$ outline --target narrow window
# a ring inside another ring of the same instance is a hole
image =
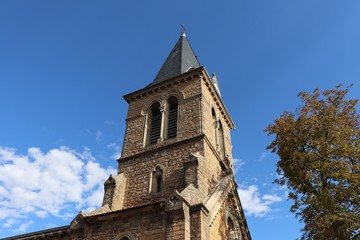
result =
[[[220,156],[223,160],[225,157],[225,147],[224,132],[223,127],[220,121],[219,120],[218,131],[218,145],[219,143],[218,151],[220,155]]]
[[[175,138],[177,134],[177,130],[178,126],[177,121],[178,123],[178,99],[175,97],[170,97],[168,100],[169,108],[168,123],[167,134],[167,138]]]
[[[213,138],[215,146],[216,150],[217,148],[218,143],[217,134],[217,124],[218,124],[214,108],[212,108],[212,117],[213,133]]]
[[[130,240],[130,238],[126,236],[125,236],[120,239],[121,240]]]
[[[151,106],[150,118],[151,118],[150,122],[150,126],[149,143],[152,144],[157,143],[158,139],[160,138],[161,124],[161,119],[160,104],[157,102]]]
[[[158,176],[156,177],[157,185],[157,190],[156,188],[157,192],[161,192],[162,186],[162,176]]]
[[[151,175],[151,182],[150,191],[155,193],[157,192],[161,192],[163,189],[163,175],[164,173],[160,166],[157,166],[154,170]]]

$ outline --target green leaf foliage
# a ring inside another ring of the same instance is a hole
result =
[[[344,88],[340,85],[334,89],[321,92],[317,88],[312,93],[300,92],[299,96],[304,104],[293,112],[285,112],[264,130],[270,135],[274,135],[274,139],[268,147],[280,157],[277,166],[278,177],[275,182],[290,189],[288,198],[295,201],[290,210],[305,224],[302,230],[302,239],[324,240],[329,239],[339,240],[360,239],[360,117],[357,113],[356,105],[358,100],[347,100],[346,95],[351,87]]]

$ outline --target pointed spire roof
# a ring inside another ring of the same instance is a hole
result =
[[[191,69],[195,69],[201,66],[200,65],[188,41],[184,32],[183,32],[161,68],[153,81],[150,85],[159,83],[171,78],[177,76],[190,70]]]

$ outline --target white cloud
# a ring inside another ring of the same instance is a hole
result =
[[[83,132],[84,136],[88,136],[92,135],[92,132],[88,129],[84,129]]]
[[[30,217],[46,218],[50,215],[63,218],[74,217],[69,211],[85,209],[93,209],[100,206],[102,199],[104,182],[110,174],[116,174],[116,170],[112,168],[103,169],[91,154],[90,150],[86,148],[83,152],[77,152],[66,147],[51,150],[44,154],[39,148],[29,148],[26,155],[17,155],[15,149],[2,147],[0,145],[0,226],[10,227],[17,223],[18,231],[25,231],[33,222],[28,219]]]
[[[238,173],[239,169],[246,163],[241,159],[235,158],[233,160],[234,170],[235,174]]]
[[[113,126],[115,125],[115,123],[111,121],[107,120],[105,122],[106,125]]]
[[[41,211],[36,211],[35,214],[38,218],[42,218],[43,219],[47,217],[48,216],[48,212],[40,210]]]
[[[111,157],[112,159],[117,160],[121,157],[121,149],[120,145],[115,143],[110,143],[112,144],[108,144],[107,147],[108,149],[112,149],[114,152]]]
[[[282,201],[282,198],[276,195],[272,195],[266,194],[262,197],[262,201],[263,200],[265,205],[270,205],[274,203]]]
[[[256,162],[260,162],[264,160],[266,157],[268,153],[266,152],[262,152],[262,153],[258,160],[256,160]]]
[[[100,141],[102,137],[102,132],[99,130],[97,130],[96,135],[96,141]]]
[[[18,232],[25,232],[29,227],[31,225],[35,222],[31,220],[25,223],[22,223],[17,230],[14,231]]]
[[[6,220],[4,224],[1,225],[6,228],[10,228],[11,227],[19,221],[20,220],[17,220],[13,218],[10,218]]]
[[[250,185],[252,186],[238,188],[238,192],[240,197],[243,208],[246,214],[250,216],[252,215],[256,217],[262,217],[264,216],[271,211],[272,211],[271,206],[273,204],[279,202],[283,200],[282,198],[276,195],[266,194],[262,196],[261,196],[257,186],[253,185]]]

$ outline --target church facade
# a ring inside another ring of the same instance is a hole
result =
[[[216,76],[210,77],[205,68],[200,65],[184,33],[182,33],[156,77],[147,87],[123,96],[129,105],[126,120],[126,129],[122,151],[122,155],[118,161],[118,172],[116,176],[110,176],[104,184],[105,189],[102,207],[90,213],[80,212],[68,226],[12,237],[5,239],[94,240],[194,240],[222,239],[227,240],[252,240],[246,221],[238,194],[235,180],[230,132],[234,124],[222,100]]]

